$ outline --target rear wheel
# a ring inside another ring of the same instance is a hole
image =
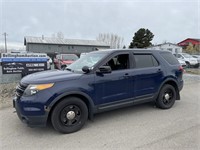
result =
[[[70,133],[75,132],[81,129],[85,123],[88,117],[88,109],[85,103],[80,99],[76,97],[70,97],[63,100],[55,106],[51,116],[51,121],[54,128],[56,130],[62,133]]]
[[[195,65],[195,68],[199,68],[200,64],[199,63]]]
[[[186,67],[188,68],[192,67],[191,66],[189,62],[186,62]]]
[[[166,84],[165,84],[160,91],[159,95],[156,101],[157,108],[158,107],[162,109],[167,109],[171,108],[174,104],[176,99],[176,93],[175,89],[172,85]]]

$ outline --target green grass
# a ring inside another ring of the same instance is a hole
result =
[[[186,73],[194,74],[199,75],[200,75],[200,69],[198,68],[199,69],[194,68],[196,69],[192,68],[187,68],[185,69]]]

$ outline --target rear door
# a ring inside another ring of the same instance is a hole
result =
[[[143,53],[134,53],[134,61],[135,59],[133,73],[132,78],[132,82],[134,89],[132,92],[132,96],[137,99],[138,98],[146,98],[153,97],[155,93],[158,89],[162,80],[163,76],[163,71],[158,61],[150,52],[149,54]]]

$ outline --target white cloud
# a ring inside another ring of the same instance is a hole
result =
[[[37,18],[33,16],[30,17],[30,22],[34,25],[38,25],[39,21],[38,18]]]
[[[149,28],[155,35],[153,42],[158,43],[162,42],[166,40],[170,42],[178,42],[188,37],[200,38],[198,26],[200,24],[198,7],[199,5],[198,0],[187,1],[185,0],[164,0],[160,1],[156,0],[141,0],[143,1],[136,0],[130,1],[130,0],[96,1],[87,0],[85,1],[65,1],[61,0],[57,1],[56,0],[46,1],[45,0],[38,2],[32,0],[28,2],[24,1],[16,2],[13,0],[9,2],[4,1],[2,20],[5,22],[2,28],[2,32],[8,32],[9,36],[9,40],[23,42],[24,36],[40,36],[43,34],[46,36],[50,36],[54,33],[60,31],[64,32],[65,38],[79,38],[95,39],[99,33],[115,33],[123,37],[126,45],[130,43],[135,32],[142,27]]]

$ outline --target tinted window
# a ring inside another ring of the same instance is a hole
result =
[[[178,60],[175,58],[175,56],[170,53],[160,53],[163,58],[170,64],[172,65],[179,64]]]
[[[135,62],[135,67],[138,68],[153,67],[154,67],[159,65],[156,59],[150,54],[134,54]]]

